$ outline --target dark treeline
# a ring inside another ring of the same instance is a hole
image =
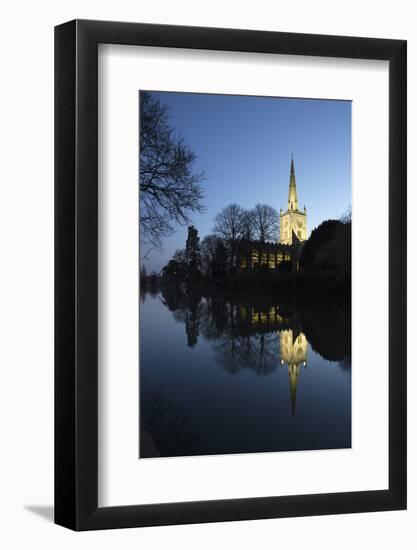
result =
[[[171,260],[162,270],[163,275],[166,279],[184,282],[195,282],[203,278],[217,281],[235,275],[239,265],[239,254],[252,243],[264,243],[277,240],[279,229],[279,216],[275,209],[267,205],[258,204],[251,210],[245,210],[236,204],[230,204],[219,212],[214,220],[213,233],[200,240],[197,229],[193,226],[189,226],[187,239],[184,249],[177,250]]]
[[[165,286],[171,284],[202,288],[213,286],[217,288],[242,290],[251,289],[261,289],[279,294],[349,294],[351,275],[351,227],[350,216],[339,220],[327,220],[313,230],[308,240],[288,248],[293,257],[291,261],[282,261],[272,270],[267,262],[250,266],[251,255],[255,252],[260,256],[265,247],[272,246],[271,239],[276,240],[278,214],[270,206],[258,204],[252,211],[245,211],[236,204],[232,204],[222,210],[215,218],[214,232],[200,240],[197,228],[189,225],[187,240],[183,249],[178,249],[159,275],[155,274],[147,275],[142,269],[141,274],[141,283],[146,290],[151,291],[159,286]],[[298,269],[293,269],[296,261]],[[245,265],[242,269],[242,258]]]
[[[350,280],[351,268],[351,226],[350,219],[345,220],[327,220],[314,229],[309,238],[304,244],[300,259],[301,269],[308,272],[329,274],[341,281]]]

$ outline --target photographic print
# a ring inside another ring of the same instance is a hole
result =
[[[351,448],[351,102],[342,100],[265,97],[140,90],[139,95],[139,267],[140,271],[139,458]]]

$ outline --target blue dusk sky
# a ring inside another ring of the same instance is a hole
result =
[[[351,204],[351,101],[260,97],[166,92],[154,92],[161,102],[169,108],[170,124],[196,154],[195,171],[204,171],[206,177],[202,183],[205,213],[191,214],[191,220],[198,230],[201,239],[212,232],[215,214],[230,203],[236,203],[246,209],[252,209],[257,203],[268,204],[278,211],[287,209],[291,154],[293,152],[299,205],[300,210],[306,205],[308,234],[325,219],[338,219]],[[176,249],[185,247],[187,227],[177,226],[174,235],[163,239],[163,250],[151,252],[143,263],[149,271],[158,271],[169,261]]]

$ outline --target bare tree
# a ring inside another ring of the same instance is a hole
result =
[[[214,232],[223,238],[229,249],[230,271],[232,271],[235,264],[235,259],[239,241],[242,236],[244,210],[236,204],[231,204],[219,211],[214,220],[215,223],[214,228]]]
[[[140,93],[140,144],[139,148],[140,158],[140,215],[141,241],[151,248],[160,248],[162,238],[171,234],[174,230],[175,224],[185,225],[191,222],[189,216],[191,212],[201,212],[203,208],[201,203],[203,195],[200,183],[203,178],[203,173],[198,173],[193,170],[193,165],[196,158],[195,154],[184,142],[183,138],[174,134],[174,130],[169,124],[168,109],[150,92],[145,92]]]
[[[257,204],[252,212],[255,238],[262,242],[265,242],[269,240],[275,240],[278,238],[279,222],[279,216],[276,210],[270,206],[261,204]]]
[[[248,211],[244,211],[242,215],[242,222],[241,220],[242,227],[241,234],[242,232],[242,237],[245,241],[249,242],[253,240],[255,236],[255,218],[253,209]]]
[[[255,238],[255,219],[253,210],[249,210],[244,212],[242,216],[242,236],[241,241],[239,247],[239,256],[246,258],[246,269],[249,270],[252,263],[251,259],[253,248],[252,242]]]

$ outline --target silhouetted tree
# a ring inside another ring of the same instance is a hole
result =
[[[242,236],[244,211],[241,207],[236,204],[230,204],[219,212],[215,218],[214,232],[223,238],[228,248],[229,256],[229,269],[231,273],[235,265],[236,255],[239,240]]]
[[[305,243],[301,255],[300,262],[303,268],[307,271],[327,273],[334,275],[338,278],[346,280],[350,279],[351,265],[351,226],[350,222],[343,223],[338,220],[327,220],[314,229],[309,238]]]
[[[276,241],[278,236],[279,224],[279,216],[276,210],[270,206],[258,203],[253,210],[251,215],[253,227],[253,233],[256,239],[262,242],[271,241]]]
[[[173,256],[173,259],[177,262],[182,265],[185,270],[186,266],[186,254],[185,249],[176,249],[176,250]]]
[[[168,109],[150,92],[145,91],[140,93],[140,144],[139,148],[140,158],[140,215],[141,241],[150,248],[160,247],[162,237],[170,235],[174,229],[174,224],[189,224],[189,214],[194,211],[201,212],[203,192],[199,184],[203,178],[203,173],[198,173],[193,170],[193,165],[196,158],[195,154],[184,142],[183,138],[174,135],[174,130],[169,124]]]
[[[177,249],[174,254],[172,259],[163,267],[162,272],[163,279],[168,282],[179,283],[183,282],[185,280],[187,271],[185,249]]]
[[[187,278],[190,281],[195,281],[201,274],[200,270],[201,266],[200,240],[199,238],[197,229],[193,226],[189,226],[188,233],[185,250],[185,262],[186,266]]]
[[[334,271],[338,279],[346,281],[351,279],[351,222],[345,222],[340,226],[338,227],[334,237],[330,243],[326,252],[326,259],[328,263]]]
[[[221,239],[216,235],[207,235],[201,242],[201,262],[203,273],[208,277],[213,277],[213,265],[215,258],[218,245]]]
[[[212,276],[217,279],[220,279],[226,276],[227,272],[227,250],[224,243],[222,239],[219,239],[217,243],[213,260],[212,271]]]
[[[255,221],[254,210],[244,211],[242,218],[242,233],[239,245],[239,250],[238,254],[246,259],[246,269],[249,270],[251,263],[251,258],[253,246],[252,241],[256,238],[255,233]]]
[[[242,217],[241,223],[242,227],[241,232],[241,238],[245,241],[251,241],[256,238],[255,231],[255,215],[254,210],[248,210],[243,212]]]
[[[185,272],[184,265],[173,259],[171,259],[162,270],[162,274],[163,278],[169,281],[174,282],[182,282],[185,277]]]

